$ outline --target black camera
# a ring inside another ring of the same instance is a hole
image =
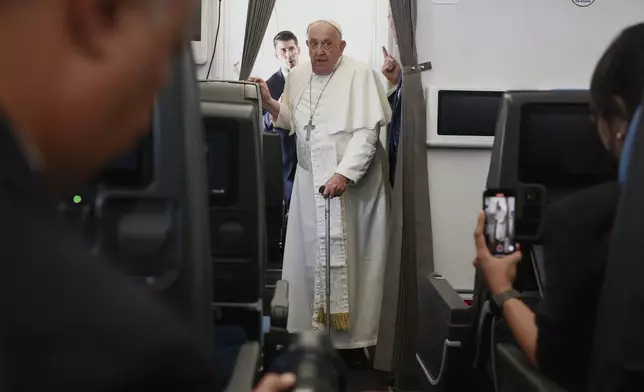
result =
[[[300,392],[346,392],[346,368],[344,363],[333,347],[328,337],[324,334],[313,332],[305,332],[296,336],[295,339],[289,347],[287,354],[295,364],[295,373],[297,378],[296,385],[293,391]]]

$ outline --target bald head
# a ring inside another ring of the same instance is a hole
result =
[[[312,65],[312,69],[315,74],[322,75],[330,74],[334,69],[346,46],[346,42],[342,38],[342,32],[340,27],[337,23],[330,21],[323,20],[321,21],[316,21],[310,24],[307,30],[307,44]]]
[[[164,83],[172,54],[184,38],[194,2],[183,0],[0,0],[0,49],[5,57],[15,60],[0,62],[0,109],[26,141],[38,150],[43,159],[45,173],[55,185],[64,180],[80,181],[98,169],[108,160],[130,148],[147,130],[155,96]]]

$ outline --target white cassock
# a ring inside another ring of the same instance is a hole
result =
[[[502,199],[497,202],[495,217],[495,237],[497,241],[501,242],[505,242],[507,235],[507,230],[506,226],[508,209],[506,201]]]
[[[290,72],[280,104],[280,114],[273,124],[297,134],[297,166],[289,214],[282,277],[289,282],[289,301],[288,330],[293,333],[311,330],[324,330],[326,277],[325,266],[325,201],[317,191],[337,172],[352,181],[343,196],[331,200],[331,320],[333,324],[332,339],[336,349],[349,349],[373,346],[377,341],[385,265],[387,251],[390,208],[390,194],[386,153],[379,140],[380,129],[390,122],[391,112],[383,87],[375,71],[362,62],[343,56],[339,61],[334,75],[313,75],[310,63],[298,65]],[[315,127],[308,136],[305,128],[313,114],[312,123]]]

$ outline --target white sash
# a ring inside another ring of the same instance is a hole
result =
[[[314,314],[312,320],[314,330],[324,330],[326,323],[326,240],[325,211],[326,202],[319,192],[319,188],[324,185],[335,173],[338,157],[334,140],[323,132],[312,132],[310,143],[311,168],[313,177],[316,211],[317,235],[317,264],[315,282]],[[330,273],[331,299],[331,324],[333,329],[340,331],[350,331],[349,314],[349,298],[346,236],[344,207],[341,197],[330,200],[330,227],[331,257],[330,261],[331,269]],[[325,135],[320,138],[320,134]]]

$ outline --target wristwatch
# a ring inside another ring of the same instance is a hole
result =
[[[500,309],[502,309],[505,302],[510,299],[520,298],[520,293],[513,289],[512,289],[496,294],[492,296],[492,299],[496,306]]]

